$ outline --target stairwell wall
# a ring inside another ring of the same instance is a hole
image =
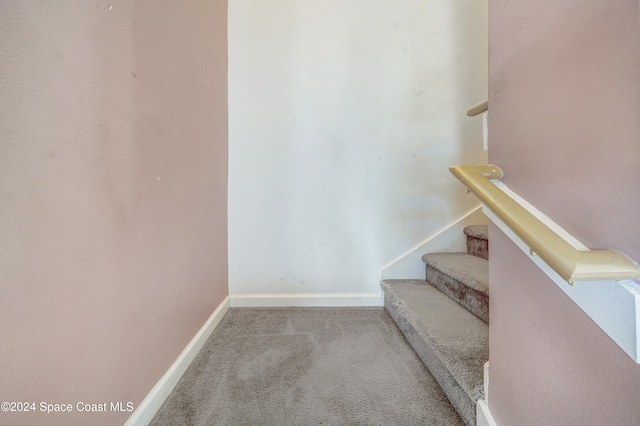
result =
[[[589,247],[617,249],[640,261],[639,193],[640,165],[640,17],[637,0],[625,0],[613,3],[597,1],[548,1],[517,3],[501,0],[491,0],[489,10],[489,101],[490,161],[504,169],[506,184]],[[598,328],[563,292],[529,261],[497,227],[491,227],[491,305],[489,407],[498,425],[558,424],[569,425],[640,424],[640,367]]]
[[[0,401],[34,402],[36,412],[0,412],[0,424],[122,425],[175,360],[227,294],[227,88],[226,1],[119,0],[103,1],[70,0],[61,2],[41,1],[0,1],[0,135]],[[71,404],[71,412],[41,413],[42,404]],[[79,402],[105,408],[103,412],[79,412]],[[123,411],[111,411],[111,402],[121,404]]]
[[[486,154],[482,149],[481,120],[466,117],[465,110],[486,97],[486,0],[449,0],[396,2],[385,0],[272,1],[232,0],[229,7],[229,116],[230,130],[229,223],[229,272],[231,297],[252,295],[367,294],[379,294],[379,269],[441,230],[478,205],[447,172],[454,163],[486,163]]]

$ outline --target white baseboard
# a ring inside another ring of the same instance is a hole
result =
[[[436,252],[445,252],[466,251],[466,239],[463,233],[464,228],[469,225],[479,225],[487,223],[487,219],[482,210],[482,206],[479,205],[441,230],[434,234],[382,268],[380,274],[381,280],[388,279],[424,279],[425,273],[425,265],[421,258],[425,253]]]
[[[497,426],[497,424],[493,418],[488,405],[484,400],[477,400],[476,416],[477,420],[476,422],[476,426]]]
[[[163,376],[152,389],[139,406],[127,421],[124,426],[137,426],[148,425],[162,405],[186,370],[211,334],[220,322],[230,307],[230,299],[228,295],[219,305],[206,322]]]
[[[344,307],[383,306],[383,296],[381,292],[379,293],[340,293],[334,294],[330,293],[322,294],[243,294],[230,296],[230,307]]]

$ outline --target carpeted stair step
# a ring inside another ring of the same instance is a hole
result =
[[[435,378],[466,425],[470,426],[475,425],[475,413],[476,401],[483,398],[483,365],[489,358],[489,329],[487,324],[429,284],[421,280],[385,280],[381,283],[384,293],[384,305],[412,347]]]
[[[421,258],[426,264],[426,281],[454,300],[486,323],[489,323],[489,284],[488,261],[466,253],[428,253]]]
[[[489,258],[488,225],[472,225],[465,227],[464,232],[467,236],[467,253],[488,260]]]

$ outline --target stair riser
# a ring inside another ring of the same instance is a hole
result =
[[[469,287],[455,279],[428,265],[426,267],[426,281],[435,287],[486,323],[489,323],[489,296],[483,293]]]
[[[475,407],[475,402],[467,394],[457,382],[426,341],[419,335],[415,329],[399,312],[398,306],[400,302],[392,295],[385,291],[384,302],[384,306],[413,349],[436,380],[442,389],[456,411],[459,414],[466,426],[475,426],[476,422]]]
[[[467,236],[467,253],[484,259],[489,261],[489,253],[488,240],[474,237],[472,236]]]

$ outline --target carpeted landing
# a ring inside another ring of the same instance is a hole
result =
[[[437,383],[408,344],[384,308],[232,308],[213,333],[153,420],[152,425],[461,425],[461,421]]]

